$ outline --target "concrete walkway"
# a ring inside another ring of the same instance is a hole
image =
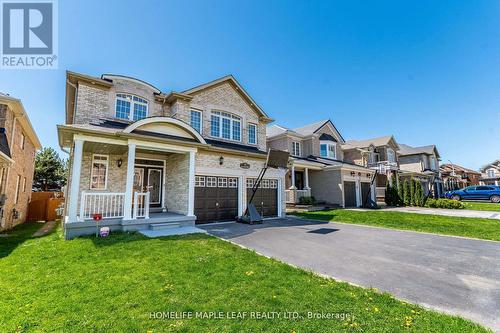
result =
[[[500,219],[500,211],[481,211],[473,210],[451,209],[428,208],[422,207],[388,207],[380,209],[383,211],[390,211],[421,214],[437,215],[459,217],[483,218],[496,219]],[[361,208],[348,208],[347,210],[369,211],[373,211],[373,210]]]
[[[235,223],[220,225],[209,225],[200,227],[212,234],[256,251],[260,253],[308,270],[367,287],[372,286],[392,294],[396,297],[434,309],[468,318],[500,332],[500,242],[476,240],[348,224],[332,223],[295,218],[272,220],[260,225],[250,225]]]
[[[56,221],[48,221],[50,222],[43,223],[41,228],[36,231],[33,235],[33,237],[41,237],[46,235],[52,232],[56,225]]]

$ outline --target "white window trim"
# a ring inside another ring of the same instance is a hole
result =
[[[191,121],[191,112],[196,112],[200,114],[200,129],[199,133],[202,134],[203,130],[203,111],[193,108],[191,108],[190,111],[190,125],[192,128]]]
[[[392,162],[396,162],[396,158],[395,151],[391,148],[387,148],[386,153],[387,151],[387,161]],[[391,152],[392,152],[392,156],[393,158],[392,161],[389,157],[391,154],[388,153]]]
[[[23,151],[25,148],[25,141],[26,137],[25,137],[24,133],[21,133],[21,139],[20,146]]]
[[[487,177],[492,178],[496,177],[495,176],[495,169],[491,168],[487,170]],[[490,174],[491,171],[491,176]]]
[[[101,154],[93,154],[92,157],[91,168],[91,172],[89,188],[92,190],[99,191],[103,191],[107,190],[107,185],[109,169],[109,155]],[[95,162],[95,157],[97,156],[102,157],[106,157],[106,161],[102,160],[98,160],[99,163],[103,163],[106,164],[106,170],[104,189],[92,188],[92,179],[94,175],[94,172],[93,165]]]
[[[247,136],[247,138],[248,144],[257,145],[258,143],[258,125],[254,123],[248,123]],[[250,142],[250,127],[254,127],[255,129],[255,142]]]
[[[116,111],[117,103],[118,99],[124,100],[130,102],[130,109],[129,116],[127,120],[133,121],[137,121],[141,119],[135,120],[134,119],[134,104],[137,103],[137,104],[144,105],[144,103],[134,101],[133,98],[134,96],[141,99],[145,100],[147,103],[145,104],[146,108],[146,114],[145,119],[149,116],[149,102],[146,98],[136,95],[128,93],[122,92],[117,92],[115,95],[115,100],[114,117],[118,119],[126,119],[117,117],[117,109]],[[125,95],[132,96],[131,100],[121,97],[117,96],[120,94]]]
[[[213,110],[212,112],[211,110],[210,121],[210,136],[216,138],[237,142],[242,142],[243,138],[242,134],[243,122],[241,117],[236,115],[229,112],[223,111]],[[231,120],[230,121],[230,138],[224,138],[222,135],[222,122],[223,118]],[[212,131],[211,129],[212,123],[212,115],[218,116],[219,118],[219,136],[216,136],[212,135]],[[240,139],[236,141],[233,137],[233,122],[236,122],[237,120],[240,124]],[[231,115],[237,118],[237,119],[223,115],[221,114],[224,113],[229,114]]]
[[[23,184],[22,189],[23,187],[23,193],[27,192],[26,191],[26,184],[27,180],[25,176],[23,179]]]
[[[333,159],[337,159],[336,153],[337,155],[337,149],[336,151],[337,146],[335,142],[329,141],[320,141],[320,157],[323,157]],[[327,147],[327,156],[322,156],[321,153],[321,145],[326,145]],[[334,156],[329,156],[330,149],[329,151],[330,146],[333,146],[334,148]]]
[[[300,156],[301,154],[301,143],[298,141],[292,141],[292,156]],[[296,145],[298,148],[298,152],[296,155],[296,147],[295,149]]]

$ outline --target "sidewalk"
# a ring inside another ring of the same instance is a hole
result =
[[[479,218],[500,219],[500,212],[490,211],[465,210],[459,209],[443,209],[435,208],[413,207],[385,207],[380,210],[384,211],[388,211],[401,212],[423,214],[438,215],[447,216],[462,217]],[[353,208],[352,210],[357,210],[372,211],[374,210],[359,208]]]

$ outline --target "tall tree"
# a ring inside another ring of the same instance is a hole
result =
[[[403,198],[404,204],[405,206],[409,206],[411,204],[410,189],[410,185],[407,179],[404,179],[403,188]]]
[[[35,159],[35,169],[33,185],[33,190],[38,191],[59,190],[67,183],[67,174],[66,170],[67,166],[67,161],[61,159],[56,151],[52,148],[48,147],[49,148],[44,148],[37,153]]]

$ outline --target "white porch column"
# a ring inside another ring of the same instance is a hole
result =
[[[195,152],[191,151],[190,153],[189,151],[189,171],[188,204],[188,216],[194,216],[194,197],[195,175]]]
[[[77,214],[78,198],[80,190],[80,181],[82,161],[83,147],[84,141],[80,139],[74,139],[73,157],[72,166],[71,180],[69,201],[68,210],[69,222],[77,222]]]
[[[304,173],[304,182],[305,188],[303,189],[310,190],[309,183],[309,177],[308,168],[305,168]]]
[[[500,182],[497,180],[495,180],[495,186],[499,186],[500,184]]]
[[[292,183],[289,189],[293,190],[296,189],[295,182],[295,169],[294,164],[292,164],[291,169],[291,183]]]
[[[130,220],[132,217],[132,212],[133,190],[133,181],[134,175],[135,161],[136,145],[133,143],[129,143],[128,146],[127,170],[126,180],[126,184],[124,200],[124,220]]]

